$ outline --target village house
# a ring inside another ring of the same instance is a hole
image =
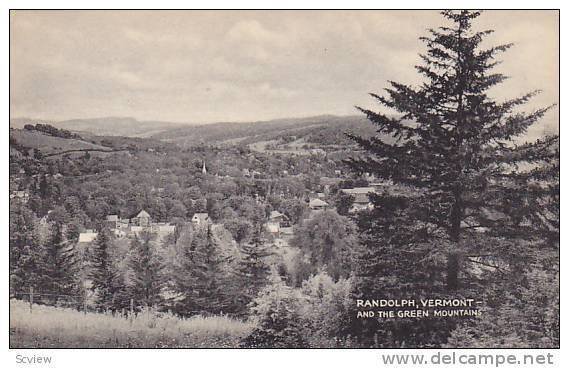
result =
[[[144,210],[141,210],[135,217],[131,219],[131,223],[135,226],[146,227],[150,226],[151,218],[149,214]]]
[[[118,227],[118,229],[124,230],[128,230],[129,224],[130,224],[130,220],[128,219],[120,219],[117,225]]]
[[[289,226],[290,220],[286,215],[278,211],[271,211],[270,215],[269,216],[269,222],[277,223],[280,225],[285,226]]]
[[[157,234],[158,238],[162,238],[174,233],[176,229],[176,226],[168,223],[155,223],[151,225],[150,233]]]
[[[265,230],[270,234],[276,237],[280,237],[283,230],[291,228],[290,221],[288,217],[278,211],[271,211],[269,219],[265,225]]]
[[[358,188],[346,189],[340,190],[344,193],[352,196],[354,200],[353,204],[349,211],[351,212],[355,212],[372,209],[373,205],[370,200],[369,195],[371,193],[376,193],[376,187],[356,187]]]
[[[156,223],[151,225],[151,232],[158,233],[173,233],[176,227],[177,226],[166,223]]]
[[[105,223],[109,229],[119,229],[120,219],[118,215],[107,215],[105,219]]]
[[[195,213],[191,221],[194,226],[199,227],[207,226],[207,225],[211,224],[211,221],[208,214],[206,213]]]
[[[89,243],[94,241],[98,235],[98,233],[91,229],[86,229],[85,232],[81,232],[79,235],[78,243]]]
[[[309,208],[314,211],[317,211],[326,210],[329,206],[330,205],[326,202],[318,198],[313,198],[315,199],[310,200],[309,204]]]
[[[280,230],[280,224],[276,222],[267,222],[265,225],[265,230],[270,234],[274,236],[279,236]]]
[[[135,225],[131,225],[129,229],[129,233],[127,234],[129,237],[140,236],[141,232],[142,232],[148,229],[147,228],[142,226]]]
[[[294,235],[294,231],[293,227],[280,227],[277,235],[274,240],[274,245],[279,248],[289,246],[289,242],[292,238]]]
[[[137,215],[131,219],[122,219],[117,215],[108,215],[105,219],[105,226],[118,238],[140,236],[142,232],[146,231],[152,234],[156,234],[159,237],[163,237],[175,232],[176,226],[168,223],[154,223],[149,215],[145,210],[141,210]],[[90,236],[84,236],[85,241],[87,242]]]
[[[265,231],[273,237],[275,246],[280,247],[288,246],[289,240],[294,236],[294,232],[293,228],[290,224],[289,218],[282,214],[277,211],[272,211],[269,221],[264,225]]]
[[[320,180],[320,186],[326,195],[330,194],[330,190],[332,186],[338,185],[341,181],[343,179],[337,178],[325,177],[321,177]]]
[[[106,221],[113,222],[118,222],[120,218],[119,217],[118,215],[110,215],[106,216]]]

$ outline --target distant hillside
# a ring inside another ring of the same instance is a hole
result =
[[[23,129],[26,124],[48,124],[54,126],[55,126],[53,121],[37,119],[27,118],[23,117],[25,118],[11,118],[10,121],[10,128],[19,129]]]
[[[139,121],[133,118],[127,117],[102,117],[104,118],[82,119],[77,119],[61,121],[48,121],[36,119],[24,118],[18,118],[10,119],[10,127],[15,128],[21,128],[26,124],[35,124],[40,123],[45,124],[49,124],[55,127],[76,132],[87,132],[95,135],[106,136],[147,137],[155,134],[184,126],[183,124],[167,122],[153,121]]]
[[[109,150],[109,148],[82,140],[76,139],[68,139],[50,136],[38,131],[32,130],[10,129],[10,139],[15,141],[20,145],[32,149],[37,149],[46,154],[56,153],[70,150],[91,149]]]
[[[374,127],[362,116],[350,116],[342,117],[325,115],[316,117],[293,119],[281,119],[261,122],[241,123],[218,123],[195,126],[186,126],[156,134],[151,137],[175,143],[185,147],[200,144],[249,144],[262,141],[267,141],[281,138],[302,139],[308,143],[331,144],[345,144],[351,142],[345,137],[344,133],[349,131],[361,135],[372,135],[375,131]]]
[[[142,138],[149,138],[174,143],[183,147],[188,147],[203,144],[210,144],[229,145],[240,144],[244,145],[278,139],[293,140],[300,139],[306,143],[310,143],[334,145],[351,143],[343,134],[348,131],[363,135],[371,135],[376,131],[364,116],[339,116],[324,115],[315,117],[283,119],[266,121],[237,123],[228,122],[194,125],[156,121],[139,121],[133,118],[110,117],[87,119],[78,119],[62,121],[53,121],[25,118],[10,119],[10,127],[20,129],[27,124],[48,124],[58,128],[78,133],[86,139],[91,140],[96,136]]]
[[[188,147],[203,144],[232,145],[245,145],[276,140],[280,139],[288,142],[296,141],[300,143],[324,145],[343,145],[353,143],[345,137],[345,132],[352,132],[359,135],[368,136],[375,134],[375,128],[363,115],[349,116],[343,116],[322,115],[306,118],[292,118],[253,122],[225,122],[206,124],[187,124],[157,121],[141,121],[128,117],[108,117],[88,119],[77,119],[62,121],[53,121],[25,118],[18,118],[10,119],[10,127],[21,129],[26,124],[48,124],[61,129],[77,132],[83,137],[89,140],[95,136],[142,138],[149,138],[174,143],[183,147]],[[542,122],[530,128],[527,135],[519,140],[533,140],[547,133],[558,133],[558,114],[549,114]]]

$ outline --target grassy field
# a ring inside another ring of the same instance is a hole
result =
[[[10,137],[15,138],[18,143],[30,148],[36,148],[44,153],[55,153],[68,150],[81,149],[97,149],[108,150],[108,147],[106,147],[77,139],[65,139],[63,138],[50,136],[37,131],[25,130],[10,130]],[[106,153],[97,152],[101,155]]]
[[[252,325],[238,320],[222,316],[206,317],[195,317],[184,319],[171,315],[158,315],[148,312],[142,313],[131,319],[105,314],[90,313],[84,314],[76,310],[37,305],[33,305],[33,313],[29,312],[29,304],[22,301],[10,300],[10,348],[205,348],[238,347],[239,341],[253,329]]]

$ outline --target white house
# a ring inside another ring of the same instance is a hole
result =
[[[130,226],[128,235],[132,236],[137,235],[135,236],[139,236],[142,231],[146,230],[146,227],[133,225],[134,226]]]
[[[151,218],[149,214],[144,210],[141,210],[137,215],[136,217],[131,220],[132,223],[139,226],[149,226],[150,224]]]
[[[81,243],[88,243],[93,242],[96,238],[98,234],[92,230],[87,230],[87,232],[83,232],[79,234],[79,238],[78,242]]]
[[[273,222],[281,224],[286,223],[287,223],[290,221],[288,217],[284,214],[278,211],[272,210],[269,216],[269,222]]]
[[[268,233],[278,236],[278,235],[280,231],[280,224],[277,222],[272,222],[270,221],[265,224],[265,228]]]
[[[312,199],[309,203],[309,208],[312,210],[324,210],[328,208],[329,206],[330,205],[326,202],[318,198],[314,198],[316,199]]]
[[[211,221],[208,214],[206,213],[195,213],[191,221],[193,225],[198,226],[206,226],[211,223]]]
[[[119,228],[120,219],[118,215],[108,215],[105,220],[110,228],[114,228],[115,229]]]

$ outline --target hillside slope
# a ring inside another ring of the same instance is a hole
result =
[[[42,123],[81,134],[85,138],[91,140],[97,136],[139,138],[148,138],[176,144],[182,147],[189,147],[202,144],[226,145],[248,145],[259,142],[264,142],[281,139],[288,141],[300,140],[308,144],[313,143],[321,145],[340,145],[353,144],[350,140],[346,138],[345,133],[350,132],[360,135],[368,136],[376,133],[373,125],[363,116],[342,116],[323,115],[307,118],[295,118],[253,122],[226,122],[197,125],[191,125],[154,121],[139,121],[133,118],[117,118],[113,117],[89,119],[79,119],[55,122],[24,118],[10,119],[11,128],[21,128],[26,124]]]
[[[348,131],[363,135],[371,135],[376,131],[371,124],[362,116],[350,116],[342,117],[325,115],[315,117],[296,119],[283,119],[259,122],[243,123],[218,123],[196,126],[189,126],[171,130],[153,135],[152,137],[158,139],[175,143],[184,147],[200,144],[240,144],[244,145],[262,141],[268,141],[288,137],[295,139],[303,138],[304,142],[326,144],[347,144],[351,143],[343,134]]]
[[[71,150],[90,149],[111,150],[107,147],[78,139],[68,139],[50,136],[37,131],[31,130],[10,129],[10,139],[14,139],[18,144],[31,149],[37,149],[46,154],[51,154]]]
[[[77,119],[61,121],[49,121],[26,118],[16,118],[10,119],[10,127],[15,128],[22,128],[27,124],[35,124],[39,123],[52,125],[57,128],[69,130],[75,132],[85,132],[96,135],[105,136],[146,137],[165,131],[185,126],[185,125],[176,123],[156,121],[139,121],[133,118],[127,117],[102,117],[104,118],[82,119]]]

